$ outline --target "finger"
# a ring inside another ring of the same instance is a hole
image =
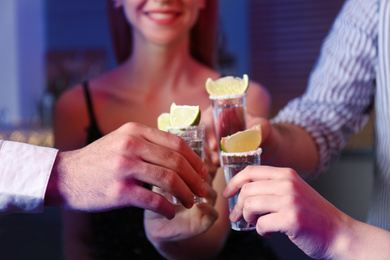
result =
[[[151,190],[154,192],[155,192],[160,194],[166,198],[170,203],[175,204],[173,201],[173,195],[166,190],[158,187],[157,186],[153,186]]]
[[[154,144],[154,148],[159,146],[159,150],[170,150],[180,154],[184,157],[186,161],[190,164],[194,171],[198,173],[202,179],[207,175],[207,170],[204,166],[201,158],[195,154],[190,147],[186,144],[184,140],[176,136],[160,130],[153,128],[144,126],[140,124],[134,123],[127,123],[120,127],[116,132],[120,136],[124,134],[128,139],[119,138],[122,142],[128,148],[127,150],[130,155],[134,152],[138,151],[139,147],[139,143],[137,140],[142,139],[146,141],[150,144]],[[155,151],[147,150],[148,152],[153,154]],[[156,154],[154,157],[157,158]]]
[[[252,181],[251,171],[250,171],[249,167],[246,167],[245,169],[238,173],[232,178],[230,179],[225,188],[223,192],[223,196],[226,198],[229,198],[235,195],[241,189],[244,184]]]
[[[128,178],[136,179],[142,182],[158,187],[166,192],[171,194],[177,198],[187,209],[193,206],[193,193],[180,176],[175,172],[169,169],[160,166],[142,162],[140,163],[136,163],[132,166],[134,173]],[[144,174],[146,172],[149,174]],[[207,187],[204,188],[207,190]]]
[[[205,197],[202,200],[202,202],[210,204],[211,206],[215,206],[215,205],[217,198],[217,192],[213,189],[211,185],[207,184],[206,185],[207,189],[207,193]]]
[[[157,193],[151,191],[143,187],[139,186],[133,186],[129,188],[127,193],[125,192],[122,197],[125,205],[137,207],[142,208],[153,211],[158,214],[162,215],[168,219],[173,219],[175,215],[175,207],[165,198],[161,195]]]
[[[270,214],[264,215],[258,218],[256,225],[256,230],[259,235],[267,237],[276,232],[280,232],[284,233],[284,228],[282,228],[282,226],[284,222],[283,216],[282,215],[273,213],[274,214]]]
[[[249,121],[248,125],[250,129],[257,129],[261,124],[263,136],[264,140],[265,139],[267,138],[270,132],[271,127],[272,127],[270,122],[268,119],[259,117],[248,116]]]
[[[249,223],[255,223],[258,217],[265,214],[279,212],[282,206],[280,196],[274,195],[257,195],[246,197],[245,194],[240,193],[236,204],[230,215],[230,219],[233,221],[237,221],[242,218],[246,219]]]
[[[248,128],[253,129],[251,128],[255,127],[260,124],[263,125],[268,125],[269,120],[265,118],[254,115],[248,112],[247,113],[247,124]]]
[[[143,132],[145,139],[153,143],[170,149],[175,151],[183,156],[189,163],[195,171],[199,174],[201,178],[205,178],[207,174],[207,171],[204,166],[202,159],[198,156],[196,154],[186,143],[183,139],[172,134],[167,133],[153,128],[149,128]]]
[[[160,146],[153,149],[153,154],[148,152],[143,154],[142,159],[148,162],[164,166],[175,171],[191,189],[193,193],[201,197],[205,195],[206,188],[202,187],[202,183],[201,178],[206,178],[208,171],[206,167],[201,159],[187,144],[183,139],[172,135],[169,137],[173,137],[172,144],[177,143],[177,150],[171,150],[165,149]],[[195,161],[200,162],[201,171],[196,171],[194,167]],[[156,153],[160,155],[156,157]]]
[[[254,197],[258,197],[261,198],[267,196],[279,196],[277,189],[274,187],[278,186],[278,183],[280,182],[273,180],[263,180],[259,181],[244,183],[240,191],[239,190],[239,195],[237,200],[237,204],[242,205],[246,204],[248,203],[247,199]]]
[[[208,174],[206,178],[203,180],[206,182],[210,185],[212,185],[213,179],[214,181],[214,176],[217,174],[214,173],[212,174]]]
[[[279,211],[279,196],[269,195],[263,195],[261,196],[254,196],[246,198],[245,201],[243,205],[242,214],[244,219],[248,222],[254,224],[257,222],[258,218],[264,215],[274,213],[278,213]]]
[[[152,143],[150,143],[140,139],[133,139],[133,146],[138,148],[133,153],[143,161],[153,165],[157,165],[161,167],[160,171],[153,171],[153,177],[157,178],[161,181],[167,178],[167,181],[173,183],[172,185],[179,182],[176,176],[181,178],[184,182],[192,191],[196,195],[203,197],[206,193],[206,189],[203,184],[201,177],[188,162],[184,156],[180,153]],[[182,145],[185,151],[187,147],[190,152],[202,162],[201,160],[182,139],[172,135],[169,137],[176,137],[173,139],[177,142],[183,142]],[[202,166],[207,173],[207,171],[202,163]],[[166,167],[167,171],[161,170]],[[174,188],[173,185],[170,189]]]
[[[199,210],[205,215],[205,218],[202,219],[202,225],[205,227],[203,228],[208,228],[217,220],[219,215],[217,211],[212,205],[205,203],[200,203],[196,205]]]
[[[240,172],[231,179],[224,190],[223,195],[226,199],[234,195],[246,183],[257,181],[260,183],[257,185],[261,185],[265,188],[261,190],[272,194],[271,188],[277,188],[277,184],[272,182],[268,182],[267,185],[276,185],[274,186],[266,186],[259,181],[270,181],[272,180],[279,181],[284,179],[288,181],[289,180],[298,177],[294,170],[287,168],[280,168],[268,166],[247,166],[244,170]],[[282,190],[280,189],[275,189],[275,191]]]

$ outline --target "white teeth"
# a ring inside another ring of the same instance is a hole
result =
[[[174,17],[175,15],[172,13],[149,13],[149,16],[156,19],[169,19]]]

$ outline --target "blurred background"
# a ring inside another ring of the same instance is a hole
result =
[[[7,139],[52,147],[53,141],[51,127],[53,106],[57,97],[66,89],[85,79],[93,77],[115,66],[111,45],[106,14],[106,0],[1,0],[0,8],[0,139]],[[291,99],[302,94],[305,89],[308,76],[317,58],[321,44],[344,1],[340,0],[317,1],[307,0],[220,0],[220,34],[219,69],[226,75],[242,76],[245,72],[252,79],[261,83],[268,88],[272,96],[273,105],[272,116]],[[362,132],[352,137],[338,162],[319,178],[311,183],[320,193],[346,213],[360,220],[365,220],[371,188],[372,168],[372,119]],[[56,209],[47,207],[43,214],[17,214],[0,217],[0,249],[1,259],[63,259],[61,244],[61,225],[60,212]],[[268,240],[281,259],[308,259],[282,235],[277,234]]]

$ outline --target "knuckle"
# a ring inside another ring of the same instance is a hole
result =
[[[162,196],[151,196],[148,201],[148,203],[150,207],[150,208],[159,210],[160,209],[161,209],[163,204],[163,200],[164,200]]]
[[[257,221],[256,225],[256,229],[257,233],[261,236],[265,236],[267,232],[265,231],[266,227],[267,226],[263,223],[262,218],[259,218]]]
[[[127,138],[124,138],[119,144],[121,149],[128,152],[134,152],[138,150],[142,147],[141,143],[139,139],[133,136],[127,136]]]
[[[185,167],[185,162],[184,158],[181,154],[172,152],[169,156],[169,158],[167,159],[171,160],[174,166],[177,170],[180,173],[184,171]]]
[[[142,169],[140,164],[136,161],[131,159],[124,156],[117,156],[115,159],[110,162],[112,172],[109,174],[113,174],[113,176],[123,175],[130,176],[133,178],[137,177],[137,173]]]
[[[254,172],[252,171],[258,166],[252,165],[248,165],[247,167],[246,165],[246,170],[250,173]]]
[[[240,191],[240,195],[243,197],[246,197],[248,193],[249,195],[250,191],[249,185],[245,184],[243,185],[242,186]]]
[[[287,215],[285,219],[286,223],[286,225],[292,227],[290,226],[294,226],[298,224],[299,223],[301,223],[300,220],[301,219],[300,214],[296,211],[291,211],[290,214]]]
[[[183,149],[187,146],[188,146],[186,142],[181,138],[177,136],[173,135],[171,137],[172,140],[170,140],[174,148],[180,152],[184,150]]]
[[[170,190],[171,190],[178,186],[177,185],[178,181],[177,176],[175,173],[168,169],[163,169],[161,173],[161,177],[164,181],[167,188]]]
[[[289,178],[290,179],[294,178],[297,174],[296,173],[293,169],[289,168],[284,168],[284,169],[283,173],[285,178]]]
[[[299,199],[295,196],[289,196],[287,199],[287,204],[285,207],[285,209],[289,212],[286,217],[286,224],[288,224],[290,226],[296,224],[301,223],[302,218],[303,216],[300,210],[299,209]]]
[[[289,195],[285,197],[285,205],[286,207],[291,209],[292,207],[292,209],[296,208],[299,203],[299,199],[295,196],[293,195]]]
[[[256,200],[250,197],[246,199],[245,198],[244,208],[243,206],[244,210],[244,211],[249,212],[253,212],[256,207]]]
[[[123,124],[121,128],[121,130],[122,128],[124,132],[128,133],[132,133],[134,131],[137,126],[137,124],[132,122],[128,122],[124,124]]]
[[[283,179],[282,181],[281,179],[281,183],[280,185],[283,191],[287,193],[288,194],[294,194],[296,190],[296,186],[295,182],[294,182],[290,179]]]
[[[129,168],[128,164],[128,160],[124,157],[118,157],[113,161],[112,162],[112,166],[114,171],[117,171]]]

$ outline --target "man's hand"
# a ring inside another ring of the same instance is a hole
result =
[[[156,186],[168,191],[180,200],[185,207],[190,208],[193,204],[193,193],[201,197],[205,196],[207,188],[201,180],[207,176],[207,170],[202,161],[181,138],[156,129],[133,123],[127,123],[118,129],[87,146],[78,150],[59,153],[52,172],[45,198],[45,204],[71,210],[92,212],[105,211],[122,207],[135,206],[151,210],[170,219],[175,216],[175,207],[161,195],[143,187],[144,183]]]

